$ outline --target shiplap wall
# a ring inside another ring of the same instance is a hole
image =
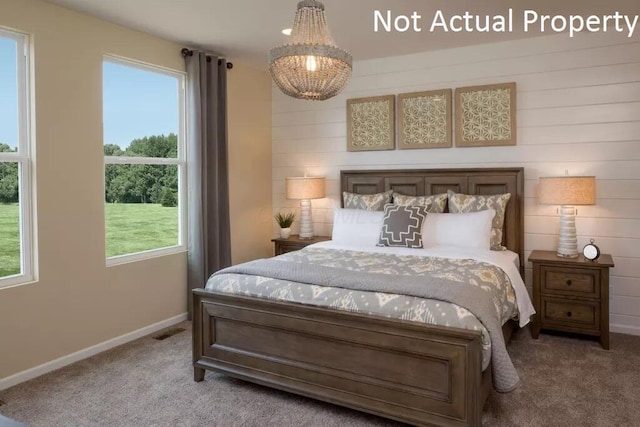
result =
[[[558,35],[389,58],[355,62],[353,79],[341,96],[322,102],[301,101],[286,97],[273,87],[273,211],[297,209],[297,202],[284,199],[284,177],[307,174],[327,177],[327,198],[313,201],[315,234],[331,235],[332,206],[340,205],[339,171],[348,169],[525,166],[525,257],[534,249],[555,250],[558,228],[557,207],[539,205],[536,192],[538,176],[563,175],[566,169],[572,175],[595,175],[597,179],[597,205],[579,207],[577,222],[580,248],[593,237],[602,251],[613,255],[616,266],[611,273],[611,330],[640,335],[640,41],[619,36],[582,34],[573,39],[563,35]],[[454,148],[351,153],[346,151],[346,99],[351,98],[505,82],[517,82],[518,141],[516,147]],[[529,263],[526,273],[526,285],[531,287],[531,271]]]

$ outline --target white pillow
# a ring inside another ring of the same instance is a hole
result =
[[[424,223],[422,235],[425,248],[437,246],[452,246],[468,248],[474,248],[486,250],[490,250],[491,231],[492,223],[496,211],[492,209],[482,211],[467,213],[429,213]]]
[[[334,216],[332,238],[333,242],[344,244],[362,246],[377,246],[379,239],[384,217],[384,211],[370,211],[358,209],[354,209],[334,208]]]

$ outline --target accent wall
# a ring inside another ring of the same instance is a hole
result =
[[[340,205],[339,170],[362,169],[407,168],[499,167],[520,166],[525,167],[525,257],[534,249],[555,250],[559,225],[555,206],[539,205],[537,194],[537,177],[565,175],[595,175],[597,179],[597,205],[579,207],[577,220],[578,244],[580,248],[593,237],[604,253],[612,254],[616,265],[611,272],[611,330],[640,335],[640,42],[620,35],[580,34],[572,39],[562,34],[542,37],[356,62],[353,78],[342,95],[324,102],[301,101],[286,97],[273,87],[273,211],[297,209],[298,203],[284,198],[284,179],[288,176],[327,176],[327,198],[313,201],[315,234],[331,235],[332,207]],[[517,82],[517,145],[512,147],[452,148],[359,152],[346,152],[346,99],[507,82]],[[531,288],[531,266],[528,262],[526,273],[526,285]],[[342,40],[341,45],[348,49],[348,40]],[[278,232],[274,223],[273,236]]]

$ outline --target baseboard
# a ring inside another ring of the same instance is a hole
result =
[[[84,359],[88,358],[97,354],[153,333],[187,320],[187,313],[179,315],[145,327],[98,344],[76,352],[24,371],[17,373],[5,378],[0,379],[0,390],[4,390],[10,387],[37,377]]]
[[[640,336],[640,327],[630,326],[615,324],[611,324],[610,327],[610,332],[632,335]]]

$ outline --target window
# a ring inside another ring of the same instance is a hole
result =
[[[103,62],[103,132],[105,172],[106,253],[109,265],[184,250],[185,192],[186,175],[184,140],[184,74],[110,57]]]
[[[33,246],[31,228],[32,221],[31,202],[32,193],[31,182],[29,107],[29,38],[24,35],[0,29],[0,287],[9,286],[33,280]]]

